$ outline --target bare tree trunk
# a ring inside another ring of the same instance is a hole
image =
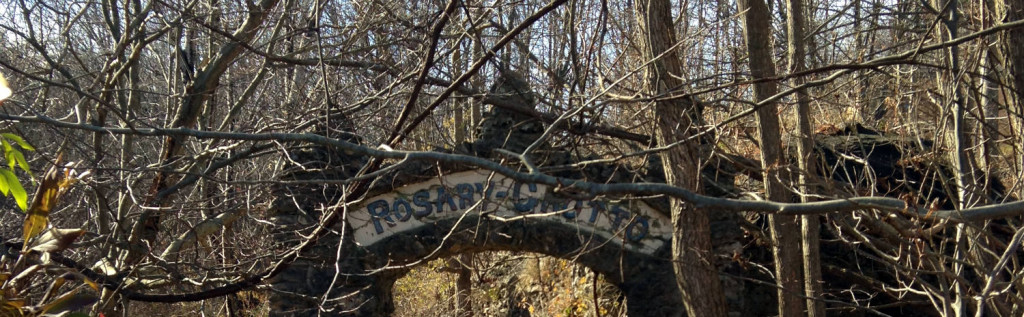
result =
[[[1016,95],[1017,115],[1021,114],[1022,107],[1024,107],[1024,46],[1019,44],[1024,42],[1024,32],[1016,31],[1007,33],[1007,58],[1011,65],[1011,78],[1013,78],[1013,84]],[[1011,22],[1024,20],[1024,0],[1005,0],[1006,8],[1006,18],[1007,22]]]
[[[959,210],[974,205],[976,197],[980,197],[977,187],[975,171],[968,154],[973,152],[966,135],[966,103],[960,90],[958,77],[960,72],[959,47],[951,46],[945,50],[945,63],[948,69],[938,74],[939,91],[945,94],[943,109],[946,115],[952,115],[953,127],[949,139],[952,143],[951,160],[954,168],[953,175],[956,185],[956,205]],[[972,268],[962,263],[971,261],[971,251],[977,249],[977,231],[958,223],[956,237],[957,244],[955,249],[953,271],[959,277]],[[959,12],[959,0],[935,0],[932,5],[943,13],[940,17],[944,28],[937,28],[938,37],[942,42],[958,38]],[[969,303],[964,300],[969,297],[971,286],[959,278],[952,281],[953,301],[952,306],[955,316],[967,316]]]
[[[1020,119],[1020,115],[1024,113],[1024,46],[1019,44],[1024,42],[1024,32],[1018,30],[1015,32],[1007,32],[1006,53],[1006,58],[1010,65],[1010,78],[1013,78],[1012,88],[1015,92],[1015,100],[1007,104],[1016,105],[1008,108],[1009,112],[1017,114],[1008,116],[1012,118],[1016,118],[1016,127],[1024,127],[1024,119]],[[1024,20],[1024,0],[1006,0],[1006,21],[1010,22]],[[1024,156],[1018,156],[1016,166],[1024,166]],[[1015,145],[1019,149],[1024,149],[1024,138],[1019,143]],[[1024,188],[1021,188],[1018,193],[1024,195]]]
[[[472,99],[470,110],[470,127],[476,127],[480,125],[482,120],[482,106],[483,102],[481,97],[477,96]],[[484,53],[482,33],[479,29],[474,28],[470,31],[473,32],[472,51],[472,60],[475,61],[483,57]],[[484,91],[484,84],[482,76],[475,76],[469,81],[475,91]],[[474,133],[469,133],[470,137],[471,138],[475,139]]]
[[[979,45],[980,51],[979,65],[977,67],[980,74],[981,89],[977,112],[980,118],[978,125],[978,139],[981,144],[976,158],[979,168],[984,171],[983,176],[982,188],[985,193],[991,192],[992,175],[991,171],[994,166],[994,162],[999,156],[999,150],[996,142],[999,138],[1000,122],[999,118],[1000,106],[1000,79],[1003,72],[999,70],[1000,60],[1005,60],[1005,56],[1000,55],[998,35],[985,37]],[[982,27],[988,28],[997,23],[1004,13],[1004,6],[996,3],[982,3],[978,17]]]
[[[454,138],[454,143],[455,147],[460,146],[466,139],[466,127],[464,113],[464,108],[468,105],[472,103],[468,98],[455,98],[453,105],[453,124],[452,126]],[[464,65],[461,53],[461,42],[455,42],[452,51],[451,58],[452,64],[455,69],[457,74],[460,75],[464,72]]]
[[[991,192],[991,173],[994,163],[999,154],[998,146],[995,140],[999,139],[1000,122],[999,117],[1000,106],[999,97],[999,83],[991,79],[1000,77],[1000,72],[995,69],[999,59],[995,48],[990,47],[983,50],[980,62],[981,84],[981,98],[978,111],[982,119],[979,123],[979,128],[981,147],[977,157],[979,168],[984,171],[983,192]]]
[[[677,199],[671,199],[673,230],[672,254],[676,276],[688,314],[692,316],[726,316],[728,310],[711,251],[710,231],[707,211],[696,208]],[[670,0],[648,0],[638,2],[635,8],[638,25],[638,33],[645,61],[655,59],[647,67],[647,92],[657,96],[668,94],[682,85],[677,76],[681,73],[682,65],[678,55],[671,49],[676,41],[672,21]],[[656,137],[658,144],[665,145],[686,139],[695,134],[700,117],[699,107],[692,99],[683,98],[671,100],[657,101],[654,108],[657,122]],[[701,190],[699,143],[689,142],[662,152],[667,183],[697,192]]]
[[[820,241],[819,232],[820,224],[819,215],[803,215],[801,221],[804,273],[804,285],[806,289],[808,316],[815,317],[825,317],[825,306],[823,301],[815,299],[823,295],[820,261]],[[817,175],[813,150],[813,138],[810,119],[810,100],[806,91],[798,91],[796,95],[797,101],[797,115],[799,138],[797,143],[799,175],[798,179],[802,202],[808,202],[813,200],[811,195],[816,193],[815,185],[816,181],[814,176]],[[790,74],[805,70],[805,32],[804,5],[803,0],[787,0],[787,7],[788,61]],[[793,86],[802,85],[806,80],[802,77],[795,77],[793,81]]]
[[[796,216],[769,215],[777,282],[780,287],[778,294],[780,316],[799,316],[804,314],[806,304],[803,298],[803,279],[800,228],[800,218]],[[780,126],[776,103],[769,103],[758,108],[756,112],[760,137],[762,161],[767,198],[772,201],[788,202],[790,194],[781,181],[788,179],[782,152]],[[751,74],[754,79],[775,77],[776,73],[771,44],[771,28],[769,10],[763,0],[739,0],[739,11],[743,13],[744,31]],[[773,80],[754,84],[754,100],[762,100],[777,94],[777,85]]]
[[[209,57],[209,62],[199,70],[186,88],[186,97],[179,103],[173,120],[168,126],[174,128],[187,128],[196,126],[202,108],[220,85],[220,79],[230,65],[242,53],[245,43],[255,37],[267,16],[277,4],[279,0],[262,0],[258,6],[252,6],[245,19],[234,33],[234,41],[220,47],[216,55]],[[129,253],[124,263],[132,265],[140,261],[149,245],[155,245],[162,217],[160,208],[144,209],[130,232],[129,245]],[[162,192],[171,184],[172,173],[162,170],[154,177],[146,201],[148,206],[161,206],[166,204],[166,194]],[[163,142],[160,158],[160,168],[169,168],[185,148],[182,138],[168,137]]]
[[[454,271],[457,276],[455,287],[456,295],[456,316],[472,316],[473,312],[471,299],[472,287],[471,277],[472,271],[469,265],[472,258],[472,254],[463,254],[458,256],[447,258],[446,261],[447,266]],[[469,98],[455,99],[453,115],[454,145],[457,148],[467,141],[467,126],[465,123],[465,115],[464,111],[467,106],[472,107],[473,101]],[[454,45],[451,58],[453,67],[455,67],[457,74],[460,75],[465,71],[462,55],[461,43],[457,41]]]
[[[451,257],[445,259],[447,268],[445,268],[456,275],[455,292],[455,302],[456,306],[454,315],[461,317],[474,316],[471,297],[472,287],[472,268],[470,267],[473,255],[469,253]]]

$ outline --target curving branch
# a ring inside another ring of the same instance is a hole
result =
[[[705,196],[677,187],[659,183],[596,183],[538,173],[521,172],[515,169],[484,158],[466,155],[424,151],[383,150],[311,133],[248,133],[209,131],[183,128],[160,129],[156,128],[138,129],[102,127],[84,123],[71,123],[44,116],[23,116],[0,114],[0,120],[49,124],[54,127],[122,135],[129,134],[146,136],[189,137],[200,139],[221,139],[245,141],[303,142],[336,148],[345,152],[379,158],[459,164],[490,170],[522,183],[535,183],[558,187],[570,187],[593,196],[604,195],[663,195],[681,199],[698,207],[713,210],[736,212],[749,211],[773,214],[796,215],[876,209],[891,212],[912,212],[923,218],[946,219],[959,222],[985,220],[1020,215],[1024,215],[1024,201],[991,205],[955,210],[940,210],[909,206],[903,200],[886,197],[858,197],[801,203],[791,203],[764,201],[755,201]]]
[[[447,99],[482,68],[486,63],[497,54],[497,51],[501,49],[534,23],[563,4],[568,0],[554,0],[538,10],[532,15],[527,18],[510,32],[506,34],[500,39],[480,58],[464,73],[453,82],[428,105],[425,110],[412,120],[401,133],[396,135],[389,140],[388,144],[395,145],[400,143],[423,121],[443,102]]]
[[[218,232],[223,228],[229,226],[246,213],[245,209],[239,209],[225,212],[201,222],[186,232],[182,234],[167,247],[160,257],[169,262],[176,262],[181,251],[182,251],[194,244],[208,238],[212,235]]]
[[[260,31],[259,27],[277,4],[279,0],[263,0],[257,5],[250,5],[250,10],[245,19],[233,34],[235,40],[223,45],[206,66],[202,68],[192,81],[186,88],[185,96],[179,105],[173,120],[170,124],[171,127],[181,128],[195,126],[202,108],[211,95],[210,93],[218,88],[220,79],[229,67],[244,50],[242,43],[250,41]],[[132,229],[129,239],[129,244],[137,244],[141,241],[151,242],[155,240],[159,230],[160,214],[152,209],[145,209]],[[154,177],[146,204],[152,206],[163,205],[165,196],[160,196],[170,184],[166,171],[161,171]],[[175,137],[168,135],[163,144],[159,160],[161,166],[165,167],[170,166],[183,147],[184,142]],[[131,251],[126,262],[135,262],[141,255]]]
[[[451,16],[458,7],[459,0],[450,0],[438,19],[434,24],[431,31],[431,41],[423,61],[423,65],[417,80],[414,84],[409,100],[402,109],[400,114],[388,139],[394,139],[401,129],[404,122],[415,107],[419,96],[422,90],[426,79],[435,62],[435,56],[442,31],[449,21]]]

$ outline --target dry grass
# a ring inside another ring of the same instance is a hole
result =
[[[472,283],[471,298],[474,316],[624,316],[624,308],[618,290],[588,269],[570,261],[533,254],[502,252],[492,252],[474,255],[476,267],[472,271]],[[416,268],[395,284],[396,316],[457,316],[456,287],[457,274],[445,270],[445,260],[437,260]]]

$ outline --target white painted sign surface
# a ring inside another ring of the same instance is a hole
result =
[[[392,192],[367,199],[364,204],[349,211],[348,218],[354,232],[356,242],[362,245],[370,245],[393,235],[415,229],[440,220],[457,219],[467,213],[485,213],[497,219],[513,220],[524,217],[540,221],[554,221],[576,226],[582,235],[596,234],[620,244],[651,254],[671,239],[671,220],[641,201],[572,200],[554,195],[545,184],[518,184],[502,175],[476,170],[450,174],[433,180],[401,187]]]

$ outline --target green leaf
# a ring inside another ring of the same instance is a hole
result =
[[[14,169],[14,164],[18,164],[16,159],[14,159],[14,153],[18,151],[17,150],[12,148],[4,152],[3,153],[4,157],[7,161],[7,169],[11,170],[13,173]]]
[[[10,192],[13,196],[17,204],[23,211],[27,210],[27,193],[18,180],[14,173],[9,170],[4,169],[0,169],[0,176],[5,178],[9,187]]]
[[[0,144],[1,142],[5,152],[9,152],[13,150],[13,148],[7,140],[3,138],[0,138]]]
[[[13,151],[14,162],[16,162],[21,168],[27,174],[31,176],[32,174],[29,168],[29,166],[22,152],[20,151],[14,150],[16,151]]]
[[[4,196],[10,196],[10,186],[9,186],[7,178],[5,177],[0,176],[0,192],[2,192]]]
[[[5,150],[4,155],[7,162],[10,170],[13,171],[14,169],[15,162],[15,158],[13,156],[15,151],[16,152],[9,144],[6,140],[0,139],[0,141],[4,146]]]
[[[23,149],[30,151],[35,151],[35,148],[32,146],[21,137],[15,134],[11,133],[0,133],[0,136],[14,141]]]

